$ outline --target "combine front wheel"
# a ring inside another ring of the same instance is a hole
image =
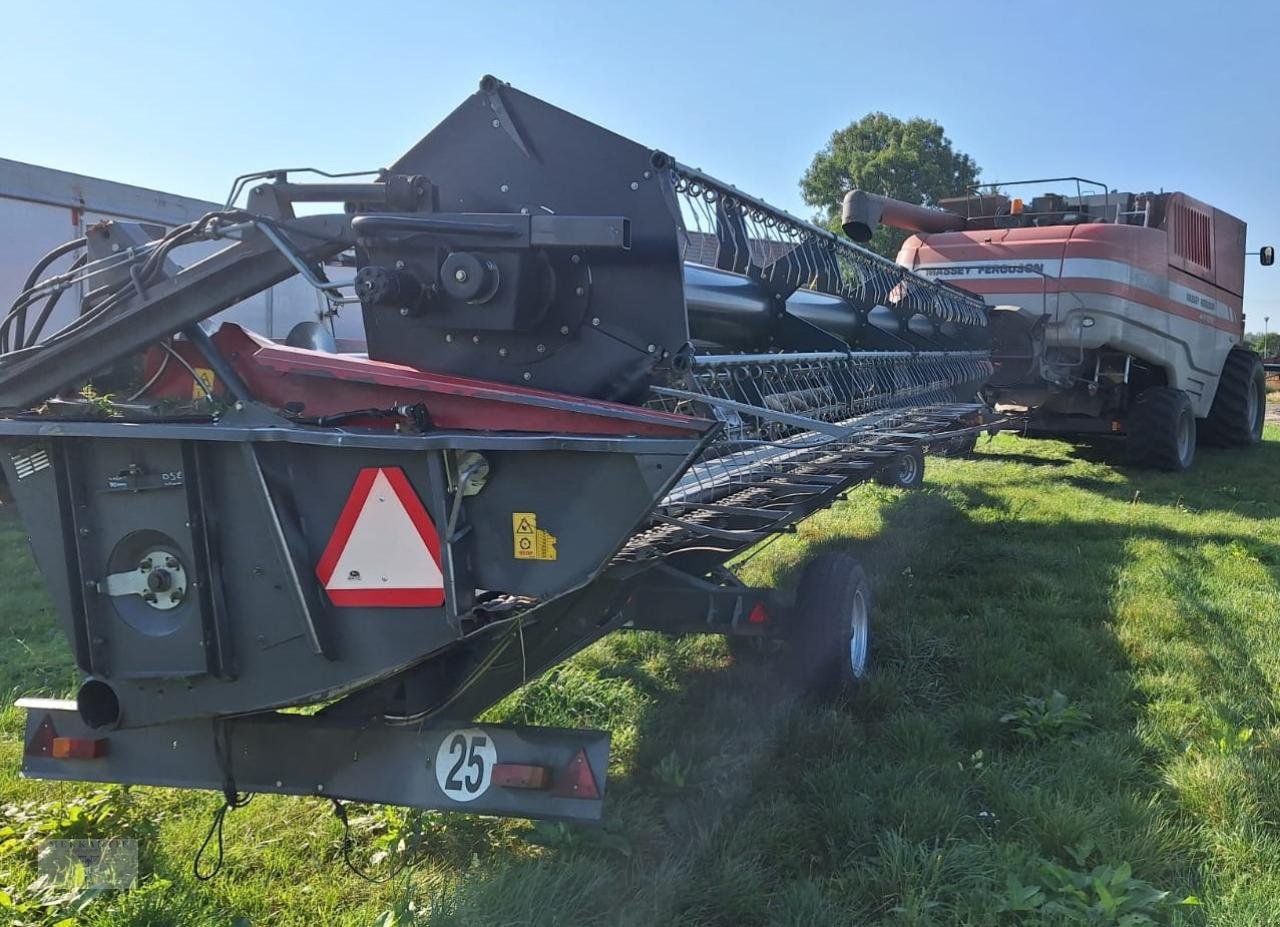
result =
[[[863,569],[856,559],[844,553],[829,552],[818,555],[806,568],[800,581],[794,617],[792,647],[796,678],[804,688],[819,696],[829,697],[851,688],[866,674],[870,642],[871,588]]]
[[[1196,420],[1189,398],[1183,391],[1166,387],[1150,387],[1138,395],[1130,411],[1127,426],[1127,441],[1130,458],[1135,465],[1173,471],[1186,471],[1194,460],[1196,440]]]
[[[1265,416],[1266,395],[1265,372],[1261,359],[1252,351],[1232,350],[1227,357],[1210,412],[1202,424],[1201,436],[1205,443],[1217,446],[1242,448],[1256,445],[1260,442]]]

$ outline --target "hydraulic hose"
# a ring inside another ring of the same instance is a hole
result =
[[[21,328],[15,329],[14,342],[16,347],[30,347],[36,344],[45,326],[65,289],[59,289],[50,296],[34,323],[25,343],[23,343]],[[73,263],[68,270],[70,272],[78,269],[87,263],[87,255],[81,254]]]
[[[16,347],[22,347],[25,340],[25,331],[26,311],[32,300],[28,299],[24,300],[45,269],[57,259],[67,254],[85,247],[88,241],[84,236],[59,245],[41,258],[33,267],[23,284],[18,297],[11,308],[11,315],[16,311],[13,342]],[[0,352],[8,349],[7,328],[5,334],[0,339]]]

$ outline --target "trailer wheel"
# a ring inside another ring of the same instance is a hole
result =
[[[918,488],[923,483],[925,464],[923,447],[917,446],[897,454],[877,472],[875,480],[882,485],[906,489]]]
[[[1183,391],[1166,387],[1151,387],[1139,393],[1130,411],[1127,424],[1127,442],[1130,458],[1135,465],[1178,472],[1187,470],[1194,460],[1196,441],[1196,420],[1189,398]]]
[[[1265,416],[1266,396],[1265,371],[1261,359],[1252,351],[1234,349],[1228,354],[1209,415],[1204,419],[1200,433],[1204,443],[1221,447],[1245,448],[1260,444]]]
[[[832,697],[855,686],[866,673],[870,646],[871,587],[858,560],[844,553],[828,552],[819,555],[805,569],[799,584],[791,638],[794,677],[805,690],[822,697]]]

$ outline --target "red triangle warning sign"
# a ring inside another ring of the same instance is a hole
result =
[[[315,571],[333,604],[340,607],[431,607],[443,605],[444,593],[438,533],[426,510],[402,469],[398,467],[362,468],[356,480]]]

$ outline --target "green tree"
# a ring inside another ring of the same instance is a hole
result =
[[[820,210],[817,220],[839,234],[840,205],[846,192],[856,188],[918,204],[934,205],[943,197],[961,195],[976,181],[981,170],[970,155],[954,150],[940,123],[919,117],[905,120],[876,111],[833,133],[827,145],[817,153],[800,183],[805,203]],[[909,232],[880,227],[868,247],[893,259]]]
[[[1246,334],[1245,340],[1253,349],[1266,358],[1280,353],[1280,332],[1267,332],[1265,336],[1262,332]]]

